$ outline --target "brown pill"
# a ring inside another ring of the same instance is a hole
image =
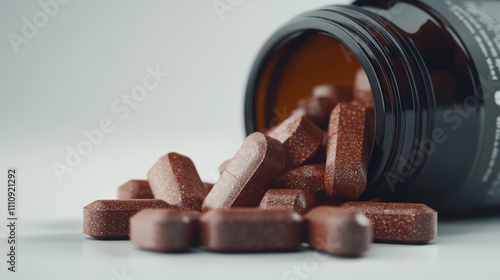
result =
[[[118,187],[117,194],[117,199],[153,199],[154,197],[148,182],[147,180],[130,180]]]
[[[144,209],[139,212],[130,218],[130,241],[137,246],[143,249],[164,252],[174,252],[187,251],[198,243],[198,223],[200,212],[194,210],[182,211],[175,209]]]
[[[370,248],[372,240],[372,227],[369,219],[363,214],[330,206],[321,206],[313,209],[304,216],[307,222],[308,236],[308,242],[314,249],[335,255],[349,257],[355,257],[359,256]]]
[[[317,98],[324,97],[330,98],[334,103],[335,105],[341,102],[348,102],[352,100],[352,94],[353,90],[352,87],[346,86],[342,86],[331,84],[321,84],[314,87],[312,91],[312,96]]]
[[[373,226],[373,239],[378,242],[397,243],[411,243],[420,244],[429,242],[437,237],[437,212],[424,204],[408,203],[394,203],[372,202],[347,202],[341,206],[341,208],[363,212],[372,222]]]
[[[321,144],[318,150],[314,156],[307,162],[304,164],[325,164],[326,160],[326,153],[327,139],[327,135],[325,132],[325,135]]]
[[[142,209],[151,208],[172,208],[172,206],[162,200],[154,199],[129,199],[125,200],[96,200],[83,208],[83,233],[98,239],[129,239],[129,218]]]
[[[370,83],[364,69],[360,68],[356,73],[354,84],[353,95],[353,100],[357,102],[363,106],[374,108],[374,102],[373,95]]]
[[[219,209],[210,211],[202,215],[200,219],[201,240],[202,245],[213,251],[224,252],[253,252],[276,251],[290,251],[297,250],[301,245],[304,239],[304,222],[302,216],[295,212],[290,210],[264,210],[252,208],[233,208],[231,209]]]
[[[161,157],[148,172],[148,180],[155,198],[164,200],[170,204],[182,210],[200,210],[206,193],[202,182],[193,163],[188,157],[175,153],[170,153]]]
[[[305,165],[291,170],[283,174],[278,180],[275,185],[277,189],[292,189],[303,190],[313,194],[318,198],[323,198],[325,195],[324,181],[325,169],[325,164],[313,164],[309,165]]]
[[[288,120],[286,120],[268,132],[267,135],[281,142],[285,148],[287,155],[287,168],[293,168],[302,165],[313,157],[319,149],[325,135],[323,131],[305,117],[291,115]]]
[[[282,209],[291,210],[295,211],[300,214],[305,214],[310,210],[318,205],[317,198],[312,194],[306,191],[295,189],[269,189],[265,194],[260,204],[259,209]]]
[[[339,103],[332,112],[329,124],[327,146],[327,154],[325,174],[325,189],[328,196],[338,200],[353,200],[358,198],[365,191],[367,180],[367,170],[369,154],[371,147],[371,138],[369,126],[371,114],[368,109],[360,106],[348,103]]]
[[[256,132],[248,136],[213,187],[204,200],[202,210],[205,211],[218,208],[243,207],[254,207],[258,206],[265,192],[273,185],[285,166],[286,160],[286,155],[284,147],[280,142],[261,133]]]
[[[352,100],[352,89],[351,87],[328,84],[323,84],[315,87],[313,89],[312,97],[300,100],[298,104],[298,108],[295,110],[304,110],[303,114],[316,125],[323,130],[327,130],[330,113],[338,102],[348,102]]]
[[[206,194],[208,194],[211,190],[213,188],[214,184],[212,183],[203,182],[204,189]]]
[[[298,113],[303,115],[321,129],[326,131],[328,124],[329,116],[335,105],[332,99],[328,97],[311,97],[306,99],[302,99],[298,104],[298,108],[296,108],[292,114]]]
[[[231,159],[227,159],[229,160],[224,161],[218,168],[219,173],[222,174],[225,170],[227,166]]]

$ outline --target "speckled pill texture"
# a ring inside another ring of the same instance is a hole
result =
[[[339,103],[332,112],[328,129],[327,150],[327,155],[325,173],[325,188],[327,195],[331,198],[341,200],[354,200],[360,197],[366,188],[367,180],[367,170],[372,138],[370,134],[371,111],[364,107],[347,103]]]
[[[130,180],[118,187],[117,192],[117,199],[153,199],[154,196],[147,180]]]
[[[98,239],[129,239],[129,218],[141,210],[149,208],[172,208],[172,206],[162,200],[154,199],[129,199],[125,200],[96,200],[83,208],[83,233]]]
[[[182,211],[175,209],[144,209],[139,212],[130,218],[130,241],[135,245],[143,249],[164,252],[177,252],[186,251],[197,244],[199,236],[198,231],[198,220],[200,215],[200,211],[192,210]]]
[[[325,135],[324,132],[313,123],[305,117],[299,117],[292,115],[289,120],[286,120],[274,128],[268,131],[267,135],[281,142],[285,148],[287,155],[287,169],[297,167],[305,163],[315,155],[323,141]]]
[[[318,198],[322,198],[325,196],[324,181],[325,168],[325,164],[313,164],[309,165],[305,165],[291,170],[283,174],[278,180],[275,185],[277,189],[295,189],[304,190],[313,194]]]
[[[168,153],[159,159],[148,172],[148,179],[150,186],[155,198],[164,200],[168,203],[182,210],[200,210],[206,194],[204,186],[193,163],[188,157],[175,153]]]
[[[342,205],[341,208],[363,212],[372,222],[373,226],[373,239],[378,242],[395,243],[404,243],[423,244],[437,238],[437,212],[426,205],[414,203],[395,203],[373,202],[347,202]]]
[[[211,209],[237,207],[257,207],[266,191],[274,184],[284,168],[286,163],[286,155],[284,147],[280,142],[261,133],[255,132],[248,136],[222,174],[206,197],[203,203],[202,211],[207,211]]]
[[[316,197],[312,194],[306,191],[297,189],[269,189],[265,194],[260,204],[259,209],[279,209],[292,210],[302,215],[306,213],[318,205],[318,201]]]
[[[202,215],[200,219],[201,241],[202,245],[213,251],[224,252],[255,252],[278,251],[290,251],[297,250],[301,245],[304,239],[304,221],[301,215],[291,210],[263,210],[255,208],[233,208],[229,209],[221,209],[213,210]]]
[[[308,236],[308,241],[311,246],[317,250],[335,255],[349,257],[356,257],[361,255],[371,247],[372,239],[372,227],[369,219],[360,212],[351,211],[331,206],[321,206],[313,209],[304,216],[307,222]]]

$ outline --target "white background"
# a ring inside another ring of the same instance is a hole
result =
[[[251,65],[260,48],[273,31],[297,14],[329,4],[348,2],[331,0],[297,1],[276,0],[242,1],[220,19],[211,1],[72,1],[59,7],[58,11],[24,43],[16,47],[10,41],[8,35],[14,33],[21,36],[25,18],[33,24],[33,16],[44,10],[37,1],[1,0],[0,5],[0,166],[3,175],[10,166],[18,169],[19,264],[17,274],[7,273],[5,263],[0,264],[0,274],[12,279],[178,279],[183,275],[188,278],[249,279],[352,279],[356,278],[411,279],[499,279],[500,218],[445,222],[440,225],[440,238],[428,246],[376,245],[364,258],[353,260],[317,255],[309,251],[291,254],[226,255],[203,252],[173,255],[163,255],[137,250],[126,241],[102,242],[91,240],[81,233],[82,207],[96,199],[115,198],[117,186],[132,178],[145,178],[147,171],[161,154],[174,151],[187,155],[194,161],[204,181],[215,181],[219,163],[231,156],[244,138],[243,109],[244,90]],[[67,148],[75,149],[84,138],[81,130],[97,129],[101,120],[110,118],[115,128],[59,181],[53,169],[54,162],[66,164]],[[123,94],[130,94],[132,88],[141,85],[148,66],[154,67],[171,74],[123,119],[110,107]],[[2,226],[0,231],[2,240],[0,253],[7,252],[6,227]],[[6,209],[6,190],[0,192],[0,209]],[[295,266],[301,267],[305,274],[286,274]]]

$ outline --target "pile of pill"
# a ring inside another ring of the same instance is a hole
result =
[[[193,163],[188,157],[175,153],[164,154],[149,170],[146,180],[131,180],[118,188],[118,200],[98,200],[84,207],[83,232],[97,239],[128,239],[139,248],[163,252],[178,252],[200,247],[219,252],[259,252],[292,251],[307,247],[338,256],[355,257],[361,255],[370,248],[372,242],[424,244],[437,237],[437,212],[423,204],[370,201],[357,201],[366,189],[368,164],[373,138],[373,97],[364,70],[357,73],[353,88],[333,85],[320,85],[314,88],[311,97],[299,101],[297,107],[286,120],[264,132],[256,132],[248,136],[234,156],[219,166],[220,178],[213,184],[202,182]]]

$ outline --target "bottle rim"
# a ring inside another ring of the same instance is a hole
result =
[[[389,22],[356,6],[330,6],[322,9],[302,14],[275,32],[261,50],[250,73],[246,90],[244,114],[247,135],[262,128],[256,121],[256,102],[259,97],[259,89],[262,85],[262,78],[264,71],[268,71],[270,61],[286,46],[314,34],[325,35],[343,44],[359,62],[367,75],[372,89],[375,106],[375,128],[374,143],[370,158],[368,179],[367,196],[377,196],[394,190],[390,185],[387,189],[384,172],[392,172],[398,168],[400,158],[408,157],[415,148],[415,139],[424,139],[430,132],[429,124],[433,119],[434,104],[428,95],[432,94],[432,88],[425,65],[419,58],[416,50],[406,43]],[[266,95],[273,88],[269,84],[266,88]],[[415,171],[411,176],[416,176],[419,171]],[[408,79],[403,82],[400,77]],[[425,92],[424,96],[417,92]],[[406,75],[401,75],[402,70]],[[410,94],[402,94],[403,91]]]

